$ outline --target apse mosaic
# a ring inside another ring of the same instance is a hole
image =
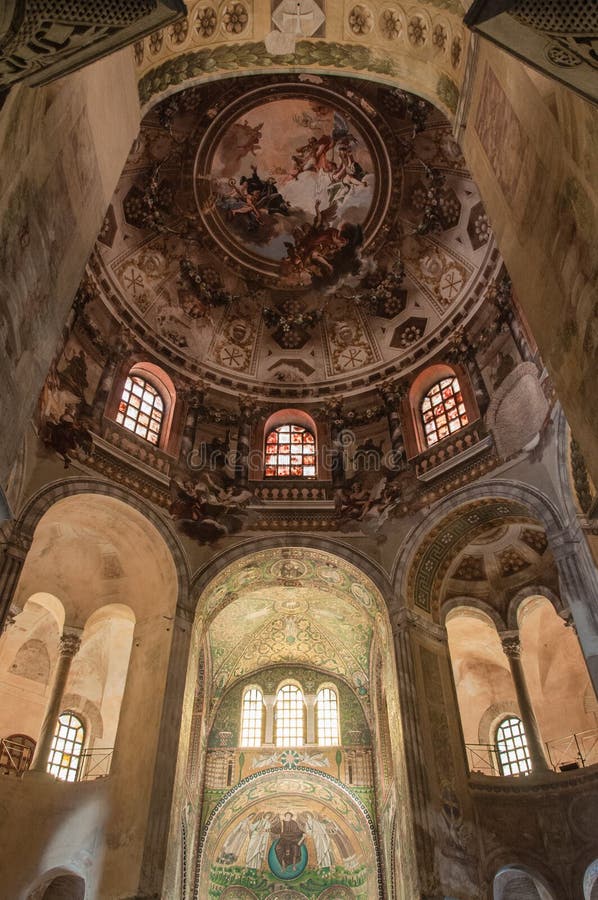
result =
[[[372,900],[378,896],[377,859],[371,828],[371,820],[363,808],[330,778],[297,771],[279,772],[249,779],[224,799],[214,811],[206,828],[201,860],[199,895],[212,898],[258,898],[262,900],[284,898],[317,898],[321,900]]]
[[[342,677],[365,703],[369,698],[370,649],[374,634],[382,631],[378,626],[378,610],[383,608],[381,599],[368,579],[354,567],[325,552],[298,548],[262,551],[253,555],[251,561],[243,560],[232,564],[205,588],[198,613],[210,627],[209,635],[215,693],[219,698],[234,681],[255,670],[280,663],[305,663]]]

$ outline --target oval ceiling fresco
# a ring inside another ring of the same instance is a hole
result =
[[[358,269],[358,252],[369,243],[383,219],[389,197],[390,173],[382,139],[357,106],[320,88],[287,85],[274,92],[268,88],[249,93],[218,116],[201,141],[195,162],[194,181],[196,200],[202,220],[215,245],[254,272],[275,277],[278,288],[300,289],[331,284],[340,274]]]

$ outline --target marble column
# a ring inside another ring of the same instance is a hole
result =
[[[304,699],[306,707],[306,741],[307,745],[316,743],[315,718],[315,712],[316,696],[312,694],[305,694]]]
[[[192,390],[187,395],[187,411],[181,444],[181,459],[187,463],[188,467],[194,468],[194,460],[190,457],[195,447],[196,438],[200,411],[204,397],[203,392]],[[200,464],[207,461],[204,459],[197,460]]]
[[[401,717],[402,721],[407,772],[415,825],[415,843],[419,876],[422,883],[434,873],[434,827],[430,815],[431,800],[428,773],[429,764],[425,756],[424,740],[420,723],[421,710],[417,690],[417,681],[411,631],[415,628],[408,609],[402,609],[394,623],[393,632],[397,664]]]
[[[54,674],[45,713],[31,766],[28,772],[46,773],[52,740],[55,734],[72,661],[80,648],[81,640],[79,631],[69,631],[63,633],[60,639],[58,660]]]
[[[501,641],[504,653],[508,658],[522,720],[525,732],[532,765],[532,772],[549,771],[538,723],[534,712],[521,659],[521,646],[518,632],[504,632],[501,636]]]
[[[515,308],[512,293],[512,285],[508,277],[497,284],[495,290],[495,303],[498,310],[498,324],[500,328],[509,330],[522,360],[529,363],[535,361]]]
[[[264,698],[265,711],[266,715],[265,728],[265,746],[274,746],[274,709],[276,698],[274,695],[265,695]]]
[[[176,793],[181,788],[176,782],[176,775],[181,723],[192,637],[193,611],[179,604],[174,620],[172,637],[155,759],[144,849],[138,892],[144,897],[161,897],[166,865],[168,842]]]
[[[462,332],[456,332],[452,340],[452,348],[446,357],[454,364],[461,364],[467,369],[480,414],[484,415],[488,407],[490,399],[478,361],[475,348],[467,335]]]
[[[549,544],[557,566],[559,578],[559,593],[564,605],[570,610],[594,690],[598,697],[598,572],[594,563],[585,535],[578,523],[557,534],[549,535]]]
[[[110,351],[107,357],[93,401],[93,407],[100,410],[100,415],[103,415],[105,411],[105,406],[111,389],[118,363],[121,358],[122,348],[118,345]]]

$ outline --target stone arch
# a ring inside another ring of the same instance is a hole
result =
[[[343,593],[358,622],[363,615],[368,619],[366,631],[371,632],[371,648],[379,647],[387,673],[385,682],[392,696],[393,770],[398,792],[406,789],[406,770],[402,746],[402,724],[399,693],[388,609],[390,590],[387,576],[381,568],[341,541],[297,534],[242,541],[216,556],[195,573],[190,592],[196,610],[192,654],[188,669],[186,695],[189,699],[196,686],[196,673],[200,663],[200,648],[204,640],[210,651],[203,667],[207,673],[211,654],[211,643],[206,637],[221,615],[230,616],[230,631],[224,619],[218,625],[217,665],[213,664],[209,681],[212,698],[206,697],[207,709],[217,709],[228,688],[245,679],[253,679],[258,668],[266,668],[263,657],[252,652],[260,642],[251,637],[250,652],[239,655],[236,648],[239,642],[235,637],[235,602],[241,603],[246,613],[257,604],[263,603],[264,585],[280,574],[279,569],[287,561],[304,568],[301,591],[309,583],[305,612],[298,612],[298,617],[313,615],[317,602],[315,598],[319,583],[331,601],[331,610],[337,609]],[[363,671],[348,661],[353,658],[350,651],[341,654],[344,639],[335,633],[333,642],[324,628],[318,645],[326,648],[320,665],[317,647],[314,655],[278,656],[273,644],[270,648],[273,666],[303,667],[329,674],[353,692],[368,725],[370,720],[364,707],[375,702],[369,695],[372,667],[371,659]],[[164,885],[175,893],[182,882],[180,835],[170,840]],[[287,597],[280,592],[294,590],[282,578],[271,612],[264,618],[256,616],[256,632],[280,618],[280,610],[274,607]],[[182,733],[179,748],[178,769],[186,771],[194,751],[193,733]],[[186,869],[197,870],[197,852],[200,836],[188,830],[187,839],[190,856],[185,863]],[[216,767],[234,758],[236,749],[228,744],[214,747],[212,759]],[[191,799],[182,796],[186,788],[181,787],[181,797],[175,797],[173,806],[178,822]],[[403,807],[397,812],[403,834],[410,835],[410,810]],[[371,765],[371,752],[368,743],[359,759],[359,766]],[[342,665],[330,667],[331,652],[343,657]],[[401,896],[407,897],[414,885],[406,879]],[[330,572],[339,569],[340,582]],[[241,776],[239,766],[234,762],[234,771]],[[363,586],[355,592],[357,581]],[[251,770],[250,760],[243,764]],[[401,855],[407,845],[404,840]]]
[[[598,900],[598,859],[594,859],[586,868],[583,878],[583,884],[584,900]]]
[[[458,613],[461,608],[465,608],[476,609],[483,613],[491,619],[499,633],[506,630],[508,626],[495,608],[485,601],[479,598],[464,596],[453,597],[443,603],[440,609],[440,624],[446,626],[447,620]]]
[[[428,55],[421,59],[409,58],[409,65],[397,67],[388,56],[383,60],[368,48],[334,42],[304,42],[309,51],[306,57],[282,63],[280,54],[270,54],[263,45],[251,43],[248,47],[252,62],[244,65],[243,60],[244,41],[234,47],[239,51],[235,68],[231,70],[230,64],[218,68],[218,55],[211,46],[180,57],[174,56],[140,75],[138,86],[143,116],[158,103],[184,89],[200,86],[208,80],[227,80],[233,71],[236,78],[246,77],[265,71],[275,75],[302,72],[318,75],[330,75],[371,81],[391,87],[398,87],[422,97],[436,106],[452,121],[455,115],[459,91],[457,84],[438,67],[430,79],[430,67],[436,68]],[[337,60],[318,62],[318,45],[334,47]],[[263,56],[264,62],[262,67],[256,59],[256,51]],[[209,59],[213,59],[208,72],[207,66],[202,72],[202,65]],[[230,47],[222,46],[216,49],[230,52]],[[293,54],[285,54],[287,60]]]
[[[493,884],[493,900],[556,900],[556,895],[550,887],[546,879],[535,870],[524,865],[515,863],[511,865],[506,865],[500,868],[494,877]]]
[[[464,488],[437,503],[430,512],[410,533],[400,549],[393,564],[391,578],[395,587],[395,593],[406,606],[415,606],[429,613],[432,608],[432,597],[437,580],[452,557],[450,553],[459,541],[464,543],[480,523],[506,517],[534,518],[543,524],[551,550],[565,526],[562,516],[553,502],[537,488],[504,479],[498,479],[482,484]],[[453,532],[456,522],[458,533]]]
[[[510,631],[518,627],[519,613],[522,606],[530,597],[538,595],[546,598],[552,605],[558,615],[564,616],[566,610],[559,595],[556,592],[544,585],[538,584],[530,584],[520,589],[510,600],[507,616],[507,626]]]
[[[37,526],[44,515],[59,500],[84,494],[89,494],[115,499],[134,509],[146,518],[154,526],[171,554],[177,577],[177,605],[187,609],[189,594],[189,569],[186,555],[172,524],[163,518],[153,506],[128,489],[110,482],[86,477],[75,477],[53,482],[45,486],[30,498],[15,523],[14,530],[20,543],[30,547]]]
[[[334,539],[318,537],[316,542],[312,537],[303,534],[290,532],[272,537],[245,540],[213,557],[193,574],[190,592],[192,606],[195,610],[199,598],[215,574],[237,560],[262,550],[287,547],[301,547],[321,550],[334,555],[355,566],[375,584],[387,605],[392,597],[392,588],[387,574],[382,567],[347,543]]]
[[[27,900],[85,900],[85,880],[79,875],[65,869],[58,868],[44,874],[37,885],[28,895]]]

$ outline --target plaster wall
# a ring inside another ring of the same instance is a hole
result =
[[[110,198],[139,125],[139,107],[131,51],[126,49],[44,88],[19,87],[10,93],[0,116],[0,280],[0,376],[3,385],[0,414],[10,428],[5,428],[0,457],[0,483],[5,483],[59,341],[61,332]]]
[[[538,75],[483,40],[478,44],[478,54],[468,119],[462,134],[463,151],[478,187],[522,307],[555,385],[573,432],[583,448],[589,469],[596,480],[598,470],[595,431],[598,406],[594,385],[598,339],[596,331],[595,282],[598,263],[595,236],[598,214],[598,184],[595,160],[598,141],[598,110],[557,84]]]

